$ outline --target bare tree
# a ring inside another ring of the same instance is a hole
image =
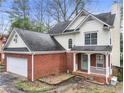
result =
[[[10,23],[8,20],[7,20],[2,16],[0,16],[0,26],[1,32],[5,32],[8,31]]]
[[[57,22],[70,20],[70,19],[74,14],[74,12],[76,16],[80,10],[84,8],[84,6],[88,3],[92,1],[90,0],[49,0],[49,4],[48,5],[49,7],[48,12],[54,20],[58,21]]]

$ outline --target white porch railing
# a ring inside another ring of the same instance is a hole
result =
[[[98,67],[90,66],[90,72],[93,73],[106,75],[106,71],[107,69],[106,68]]]

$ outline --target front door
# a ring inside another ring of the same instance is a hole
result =
[[[82,70],[87,71],[88,69],[88,56],[86,54],[82,54],[81,67]]]

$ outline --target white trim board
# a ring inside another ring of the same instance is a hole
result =
[[[19,36],[22,40],[26,46],[26,47],[29,51],[30,53],[31,51],[29,47],[28,47],[26,43],[16,30],[17,29],[13,29],[9,36],[9,38],[8,38],[6,43],[2,49],[2,50],[6,47],[8,46],[11,41],[13,36],[14,36],[15,32],[18,36],[19,34]]]
[[[90,16],[92,17],[101,23],[106,25],[110,27],[113,27],[103,21],[94,16],[94,15],[84,10],[83,10],[74,18],[64,30],[63,32],[65,32],[65,30],[67,30],[72,23],[79,17],[82,12],[86,12],[85,13],[87,12],[89,14],[83,19],[85,20],[81,20],[83,21],[78,25],[79,26],[75,28],[77,28],[81,26]]]

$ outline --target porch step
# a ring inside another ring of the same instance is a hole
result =
[[[86,80],[88,77],[88,75],[80,73],[79,71],[78,73],[76,72],[71,73],[77,76],[84,77]]]
[[[95,83],[93,84],[105,85],[105,83],[101,83],[96,81],[86,80],[88,82]]]
[[[98,84],[102,85],[106,83],[105,77],[97,75],[91,75],[93,74],[90,75],[84,72],[76,71],[78,72],[75,72],[71,73],[77,76],[83,77],[86,81]]]

